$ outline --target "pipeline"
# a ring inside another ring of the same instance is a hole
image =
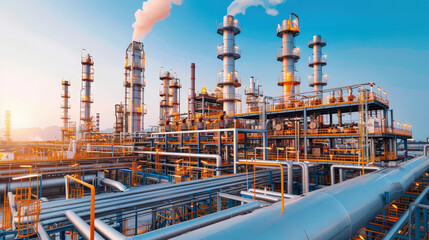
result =
[[[168,227],[132,237],[132,239],[137,240],[144,240],[149,239],[153,240],[162,239],[169,239],[177,236],[181,234],[213,224],[240,215],[250,212],[256,209],[260,208],[260,203],[256,201],[249,203],[218,212],[195,219],[194,219],[174,225]],[[222,238],[225,239],[230,239],[228,238]]]
[[[130,189],[124,185],[120,182],[111,179],[105,178],[100,178],[100,183],[104,185],[108,186],[122,192],[128,191]]]
[[[68,219],[75,227],[81,234],[85,239],[89,240],[90,238],[90,226],[81,218],[72,211],[69,210],[65,212],[65,214]],[[96,232],[94,232],[94,240],[105,240]]]
[[[424,157],[428,157],[429,155],[429,145],[426,145],[423,147]]]
[[[178,199],[192,195],[206,193],[230,187],[241,186],[241,190],[245,188],[246,184],[246,174],[238,174],[229,176],[191,181],[177,184],[166,184],[150,185],[146,187],[134,188],[126,192],[120,192],[108,194],[104,194],[96,196],[96,201],[95,212],[98,217],[114,212],[121,209],[132,209],[137,206],[148,206],[148,205],[178,198]],[[55,201],[46,203],[42,203],[42,211],[39,217],[42,222],[46,225],[58,222],[65,221],[64,215],[64,211],[68,210],[72,210],[79,216],[84,218],[88,216],[90,208],[88,197],[78,199]],[[269,183],[269,171],[262,171],[256,175],[257,184],[265,184]],[[272,178],[279,174],[279,171],[273,171]]]
[[[38,186],[42,188],[43,189],[61,187],[65,186],[64,185],[64,178],[62,175],[61,177],[49,178],[45,178],[41,181],[41,185]],[[8,192],[9,191],[13,192],[18,188],[19,188],[23,186],[29,186],[29,181],[24,179],[23,179],[21,184],[21,181],[14,181],[7,183],[1,182],[0,185],[0,194],[4,194],[4,190],[7,185]],[[84,177],[84,181],[90,183],[97,177],[93,174],[89,174],[91,175],[85,175]],[[38,184],[36,180],[33,179],[31,182],[31,187],[34,191],[36,189]]]
[[[99,219],[95,219],[95,227],[96,231],[100,233],[102,235],[107,239],[112,240],[125,240],[128,238],[121,233],[117,231],[113,228]]]
[[[163,152],[145,151],[136,151],[133,153],[142,154],[156,155],[158,154],[164,156],[182,157],[201,158],[211,158],[216,160],[216,167],[219,168],[222,166],[222,159],[220,155],[216,154],[202,154],[192,153],[172,152]],[[221,175],[221,171],[216,171],[216,176],[220,176]]]
[[[38,224],[37,228],[38,232],[38,235],[41,240],[51,240],[51,239],[44,228],[43,229],[43,224],[39,223]]]
[[[174,239],[244,239],[291,239],[295,240],[306,239],[350,239],[374,217],[389,203],[400,198],[413,182],[429,169],[429,159],[425,157],[419,157],[404,163],[395,168],[389,168],[368,174],[363,178],[359,177],[312,192],[303,197],[292,200],[285,207],[285,214],[280,213],[281,203],[276,203],[261,210],[257,210],[245,216],[224,221],[180,236]]]

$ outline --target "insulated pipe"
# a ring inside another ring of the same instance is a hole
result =
[[[38,186],[44,189],[60,187],[64,186],[64,178],[62,175],[61,177],[49,178],[44,178],[40,185]],[[0,183],[0,194],[3,194],[5,186],[7,186],[8,190],[13,192],[18,188],[22,186],[29,186],[29,184],[28,180],[23,179],[21,184],[21,181],[13,181],[8,183],[2,182],[4,183]],[[84,181],[87,182],[92,182],[95,177],[94,173],[89,175],[85,175],[84,177]],[[38,184],[37,181],[33,180],[32,182],[31,180],[31,187],[32,189],[36,189]]]
[[[130,239],[141,240],[149,239],[153,240],[162,239],[167,239],[178,236],[187,232],[201,228],[230,218],[250,212],[256,209],[260,208],[260,203],[256,201],[249,203],[245,204],[225,210],[208,215],[195,219],[187,221],[164,228],[149,232],[139,235],[133,237]],[[222,239],[227,239],[226,237]]]
[[[349,169],[362,170],[362,166],[346,165],[331,165],[330,170],[331,181],[331,185],[334,185],[335,183],[335,169]],[[373,170],[377,171],[383,169],[379,167],[366,166],[368,167],[364,167],[364,169],[369,170]],[[340,179],[340,182],[342,182],[342,179]]]
[[[425,145],[423,151],[424,149],[424,156],[427,157],[428,157],[429,153],[429,145]]]
[[[192,153],[172,152],[163,152],[143,151],[136,151],[133,153],[142,154],[156,155],[158,154],[164,156],[182,157],[201,158],[208,158],[215,159],[216,161],[216,167],[219,168],[222,166],[222,159],[220,155],[216,154],[200,154]],[[220,176],[221,175],[221,171],[219,170],[220,171],[216,171],[216,176]]]
[[[254,192],[262,194],[267,195],[278,197],[281,197],[281,193],[273,191],[269,191],[260,189],[249,188],[248,192]],[[284,194],[284,197],[289,199],[299,197],[299,195],[288,194]]]
[[[81,218],[72,211],[69,210],[64,213],[67,218],[81,234],[86,240],[90,240],[90,226]],[[94,232],[94,240],[105,240],[96,232]]]
[[[245,191],[241,191],[240,194],[243,195],[253,198],[254,197],[259,200],[261,200],[269,202],[279,202],[281,199],[279,197],[271,196],[266,195],[252,192]]]
[[[11,210],[12,219],[13,218],[16,216],[17,216],[17,210],[16,208],[14,194],[12,192],[8,192],[7,194],[9,202],[9,206]],[[16,228],[15,222],[13,220],[12,222],[12,230],[15,230]]]
[[[96,219],[95,222],[95,228],[97,231],[98,232],[105,237],[110,240],[125,240],[128,238],[121,233],[117,231],[113,228],[99,219]]]
[[[282,204],[276,203],[263,209],[257,210],[243,217],[231,219],[181,235],[175,239],[239,239],[279,239],[283,238],[292,239],[350,239],[362,228],[391,202],[401,197],[411,184],[429,169],[429,157],[419,157],[404,163],[395,168],[388,168],[368,174],[365,178],[355,178],[342,183],[311,192],[307,196],[291,201],[286,205],[285,214],[278,214]]]
[[[51,240],[51,239],[44,228],[43,229],[43,225],[42,223],[38,223],[37,229],[39,238],[41,239],[39,240]]]
[[[104,185],[108,186],[122,192],[127,191],[130,189],[124,185],[120,182],[111,179],[105,178],[100,178],[100,183]]]

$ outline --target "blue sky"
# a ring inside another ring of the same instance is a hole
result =
[[[281,63],[276,61],[276,51],[282,40],[275,35],[276,26],[293,11],[300,17],[301,33],[296,39],[296,45],[301,48],[301,61],[296,65],[302,77],[301,91],[311,90],[306,80],[313,70],[306,65],[311,51],[306,44],[313,34],[321,34],[329,43],[323,50],[328,56],[328,63],[323,72],[328,75],[328,88],[371,81],[387,91],[396,121],[412,124],[416,140],[429,136],[429,130],[426,123],[429,116],[429,70],[427,66],[429,54],[429,21],[426,16],[429,9],[429,1],[422,0],[406,1],[386,0],[336,1],[289,0],[277,7],[279,16],[267,16],[262,7],[250,7],[244,15],[236,15],[243,31],[235,39],[242,52],[242,57],[236,63],[236,68],[246,85],[250,76],[259,77],[265,93],[272,96],[281,96],[281,89],[276,83],[281,71]],[[142,6],[142,0],[122,1],[81,0],[71,1],[44,1],[17,0],[0,2],[0,127],[4,124],[4,110],[11,109],[14,128],[60,125],[60,82],[62,78],[72,81],[72,120],[77,120],[79,115],[80,63],[80,52],[83,47],[95,57],[95,72],[93,113],[101,112],[101,129],[113,127],[114,118],[114,104],[123,101],[123,74],[124,52],[132,37],[135,11]],[[217,73],[221,68],[221,61],[216,58],[216,48],[223,40],[216,32],[216,23],[221,20],[232,0],[183,0],[183,4],[172,8],[171,15],[166,20],[156,23],[144,40],[146,56],[146,72],[147,84],[145,97],[149,114],[145,116],[146,126],[156,124],[159,111],[158,107],[159,71],[161,66],[174,70],[182,81],[182,111],[186,111],[191,61],[196,63],[197,90],[204,85],[209,89],[215,89]]]

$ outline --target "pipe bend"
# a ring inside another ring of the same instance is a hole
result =
[[[100,183],[102,184],[110,187],[113,188],[122,192],[128,191],[130,189],[127,187],[123,184],[117,181],[111,179],[105,178],[100,178]]]

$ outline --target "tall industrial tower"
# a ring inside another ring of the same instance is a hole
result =
[[[327,86],[327,76],[323,75],[322,68],[324,66],[327,64],[327,58],[325,54],[322,54],[322,47],[326,46],[326,40],[322,39],[320,35],[314,35],[312,40],[309,41],[308,46],[313,49],[313,55],[309,57],[309,66],[313,68],[313,75],[309,75],[309,86],[314,87],[314,91],[318,91],[318,98],[323,100],[323,86]]]
[[[166,118],[169,114],[170,105],[169,104],[169,97],[170,93],[169,90],[169,86],[170,82],[173,78],[172,74],[168,71],[164,71],[161,69],[160,73],[160,77],[159,77],[162,82],[159,94],[161,98],[160,105],[160,123],[163,124],[167,120]]]
[[[196,98],[195,89],[195,63],[191,63],[191,82],[190,86],[191,85],[188,98],[189,102],[188,108],[188,112],[193,115],[194,113],[195,115],[195,96]]]
[[[240,34],[240,27],[237,20],[231,15],[227,15],[223,17],[223,21],[217,24],[217,33],[223,36],[223,44],[218,46],[217,53],[217,57],[223,61],[223,72],[222,76],[218,78],[217,83],[218,87],[222,88],[222,97],[218,100],[223,102],[223,110],[228,114],[235,114],[235,102],[241,101],[241,96],[238,94],[236,94],[236,88],[241,86],[241,80],[237,76],[237,72],[235,69],[235,60],[241,58],[240,49],[235,44],[235,35]]]
[[[4,134],[7,146],[8,145],[9,145],[11,141],[11,116],[10,111],[7,110],[5,113],[5,130]]]
[[[83,138],[85,133],[92,131],[91,105],[93,102],[93,97],[91,93],[91,85],[94,80],[94,67],[93,69],[94,64],[93,57],[83,49],[81,53],[82,75],[81,95],[80,118],[80,130],[81,138]]]
[[[61,120],[63,121],[63,125],[61,131],[62,135],[61,137],[62,141],[66,141],[69,140],[69,127],[70,115],[69,110],[71,109],[69,88],[71,84],[70,83],[70,82],[66,80],[62,80],[61,85],[62,83],[62,91],[61,96],[62,100],[61,109],[62,109]]]
[[[124,124],[124,132],[131,133],[131,134],[137,132],[144,130],[144,119],[143,115],[146,114],[146,108],[144,102],[144,94],[145,80],[144,76],[145,66],[145,56],[142,42],[133,41],[126,49],[125,58],[125,78],[124,82],[125,92],[125,111],[124,115],[125,119]]]
[[[175,77],[170,81],[169,86],[169,102],[170,112],[169,114],[173,117],[175,117],[179,115],[180,113],[180,97],[179,99],[180,94],[179,93],[182,86],[180,82],[180,79],[176,77]]]
[[[300,52],[299,48],[295,47],[295,42],[293,38],[300,34],[299,24],[299,20],[298,16],[292,13],[289,19],[283,20],[282,25],[279,25],[277,29],[277,36],[282,38],[282,47],[278,50],[277,55],[277,60],[282,62],[282,76],[278,80],[278,85],[283,87],[282,95],[285,101],[287,101],[291,95],[297,93],[296,86],[300,86],[300,77],[296,75],[295,64],[300,58]]]
[[[245,86],[244,92],[247,97],[246,98],[246,102],[248,105],[250,109],[248,110],[253,111],[257,110],[259,101],[259,97],[263,96],[262,86],[260,85],[259,84],[259,80],[256,80],[252,75],[250,78],[250,84],[248,88],[246,87]]]

